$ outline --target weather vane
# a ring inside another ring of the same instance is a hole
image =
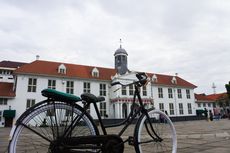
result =
[[[122,39],[120,37],[120,48],[122,48]]]

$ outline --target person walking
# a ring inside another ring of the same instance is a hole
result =
[[[206,108],[204,110],[204,114],[207,121],[209,120],[208,116],[208,112]]]
[[[230,111],[228,107],[227,109],[227,113],[229,121],[230,119]]]
[[[213,121],[213,114],[211,110],[209,110],[209,117],[210,121]]]

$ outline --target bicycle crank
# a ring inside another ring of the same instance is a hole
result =
[[[95,152],[100,151],[103,153],[123,153],[124,149],[124,145],[123,141],[120,136],[114,135],[100,135],[96,136],[85,136],[73,137],[69,138],[61,139],[61,142],[57,143],[59,144],[59,149],[66,152],[73,152],[73,150],[77,153],[77,152],[81,153],[87,150],[86,152]],[[88,151],[91,150],[93,151]]]

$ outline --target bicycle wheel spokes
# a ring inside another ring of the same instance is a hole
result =
[[[168,117],[162,112],[153,110],[149,112],[149,114],[151,122],[147,120],[146,116],[144,116],[139,120],[135,129],[135,146],[136,152],[141,153],[149,153],[147,152],[154,153],[175,153],[176,151],[176,133],[172,123]],[[153,127],[154,131],[151,130],[151,126]],[[160,139],[156,138],[159,137]]]
[[[57,103],[55,104],[48,104],[41,107],[33,111],[26,117],[22,120],[20,125],[17,127],[11,142],[10,145],[10,152],[23,152],[38,153],[57,152],[52,150],[58,141],[61,141],[61,137],[65,133],[66,129],[71,129],[68,131],[72,134],[67,135],[70,137],[77,136],[92,135],[96,135],[95,128],[92,124],[90,119],[86,115],[82,116],[82,111],[76,108],[66,104],[62,103]],[[78,115],[82,117],[76,125],[76,126],[69,128],[74,118],[78,118]]]

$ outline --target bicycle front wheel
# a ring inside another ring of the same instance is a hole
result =
[[[93,122],[91,117],[87,113],[83,115],[83,110],[79,105],[72,106],[67,103],[59,102],[44,102],[42,103],[24,113],[22,119],[17,122],[17,126],[14,132],[13,136],[9,145],[9,153],[23,153],[28,152],[33,153],[62,152],[64,151],[57,147],[63,144],[62,138],[68,138],[80,136],[94,135],[98,135],[98,130]],[[75,118],[79,118],[75,126],[71,126]],[[62,137],[66,131],[69,131],[65,137]]]
[[[176,153],[177,149],[177,141],[176,132],[173,124],[169,117],[164,113],[162,111],[156,110],[151,110],[148,112],[150,119],[151,120],[148,120],[146,115],[143,114],[139,119],[135,128],[134,137],[134,146],[137,153]],[[151,124],[154,130],[153,132],[151,129],[150,124]],[[158,136],[159,138],[156,137]]]

